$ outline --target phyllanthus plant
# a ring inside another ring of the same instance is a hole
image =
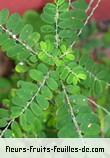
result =
[[[78,47],[74,47],[76,42],[80,43],[80,37],[85,27],[99,5],[101,0],[98,0],[96,5],[88,16],[86,14],[94,1],[92,0],[88,6],[84,0],[78,0],[74,2],[62,0],[57,0],[52,4],[48,3],[44,8],[41,18],[44,22],[41,31],[43,35],[42,39],[39,32],[33,32],[33,27],[29,24],[24,24],[22,19],[17,13],[10,16],[8,10],[4,10],[0,11],[0,44],[3,51],[6,52],[7,56],[14,60],[16,64],[15,71],[20,74],[19,79],[17,83],[17,87],[12,89],[9,96],[9,99],[4,99],[2,103],[6,106],[0,109],[0,123],[1,133],[0,137],[10,138],[23,137],[21,138],[30,137],[68,137],[70,138],[77,137],[81,138],[86,137],[101,137],[102,127],[98,116],[99,110],[104,116],[106,124],[108,119],[110,119],[110,113],[108,109],[96,103],[90,96],[101,97],[104,91],[108,91],[108,87],[110,86],[109,82],[103,78],[101,71],[104,70],[90,58],[86,48],[83,48],[80,52]],[[102,132],[104,136],[106,136],[109,128]],[[91,104],[95,106],[95,110],[93,111],[90,105]]]

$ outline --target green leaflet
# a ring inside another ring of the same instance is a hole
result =
[[[9,116],[9,111],[4,109],[0,109],[0,118],[8,118]]]
[[[60,6],[66,1],[64,0],[56,0],[56,4],[59,6]]]
[[[0,77],[0,101],[1,103],[3,99],[7,97],[9,92],[11,88],[11,82],[7,79],[3,77]],[[2,90],[5,89],[5,91]]]
[[[70,72],[66,69],[64,69],[61,74],[60,77],[62,80],[65,80],[67,77],[69,73]]]
[[[14,138],[15,136],[13,132],[13,131],[8,129],[4,134],[4,137],[7,138]]]
[[[20,118],[20,124],[23,130],[27,131],[26,132],[37,136],[37,132],[38,134],[39,132],[42,128],[41,122],[38,120],[30,110],[27,110],[26,113],[23,114]],[[33,119],[33,124],[32,122]]]
[[[13,14],[13,15],[9,17],[8,22],[6,24],[7,29],[11,31],[15,34],[19,34],[21,31],[24,25],[23,26],[23,22],[19,14]]]
[[[40,17],[40,13],[35,11],[36,10],[27,10],[23,15],[23,20],[25,24],[31,24],[33,27],[33,29],[36,33],[36,31],[39,32],[40,32],[40,28],[43,24],[43,22]]]
[[[82,73],[80,73],[76,76],[80,79],[85,80],[86,79],[86,75]]]
[[[79,0],[77,1],[76,1],[72,3],[75,8],[77,9],[81,9],[85,10],[87,7],[87,2],[86,4],[84,0]]]
[[[66,39],[74,37],[74,33],[71,32],[71,30],[65,30],[67,29],[60,31],[59,36],[64,39],[66,38]]]
[[[29,75],[33,80],[37,81],[41,81],[43,78],[43,73],[35,69],[33,69],[29,71]]]
[[[41,93],[47,100],[51,100],[53,96],[53,95],[50,89],[46,86],[45,86],[41,89]]]
[[[86,13],[82,10],[75,10],[71,12],[72,17],[74,17],[78,20],[79,18],[79,20],[86,19]]]
[[[23,138],[23,132],[22,134],[21,128],[17,122],[14,122],[11,126],[11,130],[12,130],[16,138],[21,138],[21,135]]]
[[[34,32],[28,36],[27,40],[28,44],[32,47],[35,47],[40,39],[40,34],[38,32]],[[36,51],[36,53],[37,53],[37,52]]]
[[[55,4],[49,3],[44,7],[44,13],[48,13],[49,14],[50,13],[55,14],[56,12],[56,8]]]
[[[78,137],[77,133],[76,132],[74,127],[71,126],[74,124],[70,123],[72,124],[68,124],[61,129],[58,133],[58,137],[61,138],[69,138],[67,137],[71,138]],[[67,133],[67,131],[68,131],[68,132]]]
[[[30,107],[31,107],[32,112],[36,115],[36,116],[41,118],[41,120],[44,119],[44,113],[42,107],[41,109],[41,105],[40,107],[36,102],[33,102]]]
[[[55,90],[57,90],[58,86],[57,82],[52,78],[50,78],[47,80],[47,84],[50,89],[54,91]]]
[[[67,11],[68,7],[68,4],[65,0],[65,4],[64,2],[60,7],[59,5],[59,12],[62,12],[60,13]]]
[[[34,55],[30,57],[29,60],[33,63],[37,63],[38,60],[36,55]]]
[[[53,14],[54,15],[45,13],[41,15],[42,20],[47,23],[50,24],[54,24],[55,21],[54,18],[55,15]]]
[[[29,57],[29,53],[26,51],[25,51],[23,47],[19,45],[16,45],[12,47],[7,50],[7,55],[13,59],[16,59],[20,61],[25,59]],[[17,50],[17,51],[16,52],[16,50]]]
[[[26,24],[22,30],[21,29],[20,38],[23,42],[24,41],[30,36],[33,31],[33,30],[32,26],[27,24],[27,26]]]
[[[63,19],[67,20],[71,18],[71,12],[62,12],[60,15],[60,19],[63,20]]]
[[[7,123],[7,120],[2,118],[1,120],[0,118],[0,127],[2,128],[6,127]]]
[[[51,33],[55,32],[54,27],[50,25],[45,25],[41,27],[41,32],[46,33]]]
[[[48,53],[40,52],[38,56],[39,59],[46,64],[50,65],[54,65],[53,60],[53,58],[49,58]]]
[[[21,108],[18,104],[17,106],[15,105],[11,107],[11,117],[13,118],[17,118],[20,114],[22,112],[23,108],[21,105]]]
[[[45,110],[49,107],[49,103],[46,98],[45,99],[43,95],[38,95],[36,98],[36,100],[40,107],[44,110]]]
[[[67,105],[62,105],[64,106],[59,107],[57,111],[57,128],[60,129],[60,128],[65,126],[66,122],[71,122],[72,124],[71,117],[69,114],[68,110],[67,109]],[[65,118],[65,119],[64,120],[64,118]]]
[[[16,105],[24,107],[26,103],[27,100],[28,99],[20,96],[15,96],[12,100],[13,104]]]
[[[87,128],[87,126],[83,124],[84,125],[80,128],[84,129],[85,137],[95,137],[95,138],[99,135],[100,127],[98,124],[92,123],[94,124],[89,124]]]
[[[71,19],[68,19],[64,20],[62,22],[62,19],[59,23],[59,27],[64,30],[59,31],[61,32],[65,31],[65,35],[68,30],[65,29],[69,29],[69,30],[73,35],[72,31],[71,31],[74,26],[74,23],[71,22]],[[73,19],[73,21],[74,21],[74,20]],[[71,29],[71,30],[70,31],[70,29]]]
[[[104,122],[104,129],[103,130],[105,135],[107,135],[107,137],[110,137],[109,127],[110,115],[105,115]]]
[[[69,85],[65,88],[67,88],[67,92],[71,94],[75,94],[80,93],[80,87],[76,85],[77,86],[73,85],[75,86],[71,85]]]
[[[98,123],[97,120],[98,122],[98,120],[95,115],[91,114],[93,113],[86,114],[88,113],[81,113],[83,114],[80,113],[77,117],[78,122],[82,125],[80,126],[82,130],[83,134],[84,132],[85,137],[91,137],[89,136],[96,137],[100,134],[99,133],[100,128]]]
[[[2,128],[6,126],[7,124],[8,119],[9,120],[10,115],[9,111],[2,108],[0,110],[0,127]]]
[[[43,74],[47,74],[48,70],[48,68],[45,64],[41,63],[40,63],[37,68],[37,69],[43,73]]]
[[[9,15],[9,11],[5,9],[6,10],[2,10],[0,13],[0,24],[5,24],[7,21],[7,19]]]

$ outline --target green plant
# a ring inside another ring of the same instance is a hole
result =
[[[87,46],[81,47],[72,47],[78,42],[79,44],[83,37],[79,37],[96,8],[98,7],[99,1],[87,18],[86,16],[86,12],[90,7],[83,0],[79,0],[74,2],[62,0],[56,0],[54,4],[48,4],[45,6],[41,17],[44,23],[41,29],[43,35],[40,39],[40,33],[34,32],[32,26],[29,24],[24,25],[23,21],[18,14],[9,15],[8,10],[4,10],[0,12],[0,44],[4,52],[16,62],[15,70],[19,77],[20,80],[17,82],[17,86],[12,89],[9,95],[9,99],[4,99],[2,103],[6,106],[0,109],[0,117],[1,137],[82,137],[105,137],[110,136],[110,131],[109,133],[110,126],[108,125],[110,118],[109,106],[105,107],[105,105],[101,106],[100,102],[106,103],[104,95],[109,94],[109,81],[110,77],[107,77],[109,70],[104,66],[94,63],[88,52],[92,48]],[[92,111],[92,107],[96,106]],[[98,103],[93,100],[96,99]],[[106,102],[110,104],[110,101]]]

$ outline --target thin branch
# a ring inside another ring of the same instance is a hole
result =
[[[100,82],[104,82],[108,89],[109,86],[110,88],[110,83],[102,79],[100,79],[93,73],[86,68],[83,69],[85,70],[88,75],[89,73],[90,78],[91,77],[96,81]],[[76,76],[77,78],[77,74],[74,72],[72,71],[74,70],[72,70],[67,66],[64,68],[69,70],[69,72],[70,72]],[[78,65],[83,66],[81,64]]]
[[[68,3],[68,8],[70,9],[72,5],[71,4],[72,0],[69,0]]]
[[[101,0],[97,0],[97,2],[95,6],[93,8],[90,14],[87,18],[83,26],[79,31],[77,35],[78,38],[82,33],[85,27],[88,23],[91,18],[94,14],[97,8],[99,7]],[[77,40],[76,38],[75,42],[74,40],[70,47],[72,48],[75,44]],[[89,6],[87,9],[88,10],[91,5],[94,1],[90,1]]]
[[[25,112],[29,107],[38,95],[41,89],[45,84],[46,81],[49,77],[50,72],[48,72],[46,76],[45,76],[43,81],[38,89],[32,97],[30,101],[29,102],[28,101],[26,105],[22,110],[18,116],[15,116],[17,117],[11,120],[10,121],[0,135],[0,138],[2,138],[4,134],[8,129],[10,125],[14,122],[16,118],[18,118],[22,115],[24,114],[22,113],[26,113]]]
[[[81,29],[80,29],[78,33],[75,41],[74,40],[70,47],[73,48],[73,47],[76,43],[77,42],[77,38],[81,35],[85,27],[88,23],[91,18],[94,14],[98,7],[99,7],[101,0],[98,0],[96,4],[89,15],[89,17],[88,15],[84,24]],[[88,6],[88,7],[85,12],[87,12],[90,8],[92,5],[94,1],[95,0],[91,0]],[[64,54],[59,57],[62,58],[70,53],[71,52],[65,52]]]
[[[84,69],[93,79],[94,77],[95,82],[96,80],[100,82],[104,82],[108,88],[109,86],[110,88],[110,83],[98,78],[95,74],[85,68]]]
[[[50,54],[46,52],[44,52],[49,58],[54,59],[54,57]]]
[[[88,97],[88,101],[98,108],[102,110],[109,115],[110,115],[110,112],[105,108],[98,104],[93,100],[89,98]]]
[[[21,112],[17,117],[20,117],[28,108],[32,103],[36,97],[36,95],[37,97],[41,89],[44,85],[46,81],[49,77],[50,72],[48,72],[46,76],[45,76],[43,81],[38,89],[31,99],[24,108]]]
[[[39,54],[37,52],[33,50],[30,46],[23,42],[21,39],[17,38],[15,34],[14,34],[3,26],[1,25],[0,24],[0,28],[5,32],[14,40],[19,43],[29,51],[31,51],[29,52],[33,55]]]
[[[58,29],[59,25],[58,27],[59,14],[59,9],[57,3],[56,5],[56,9],[55,22],[55,40],[56,48],[58,48],[60,39],[59,38]]]
[[[85,12],[87,13],[90,9],[95,0],[90,0],[90,1],[87,8]]]
[[[66,88],[62,81],[61,80],[61,84],[66,98],[69,109],[72,119],[72,120],[74,124],[78,134],[80,138],[83,138],[82,133],[79,126],[75,116],[75,114],[72,107],[71,103],[69,99],[69,97],[67,93]]]
[[[77,74],[68,66],[66,66],[65,69],[66,69],[71,73],[77,77]]]
[[[12,121],[11,119],[5,128],[0,135],[0,138],[2,138],[4,134],[8,129],[11,124],[16,120],[14,119],[12,119]]]
[[[28,49],[26,50],[30,51],[31,55],[37,55],[39,54],[35,51],[28,45],[18,38],[15,36],[17,35],[15,35],[7,29],[1,25],[0,24],[1,29],[5,32],[8,33],[9,36],[14,40],[20,44],[24,47],[26,48],[24,49]],[[50,54],[46,52],[44,53],[50,58],[54,59],[54,57]]]

